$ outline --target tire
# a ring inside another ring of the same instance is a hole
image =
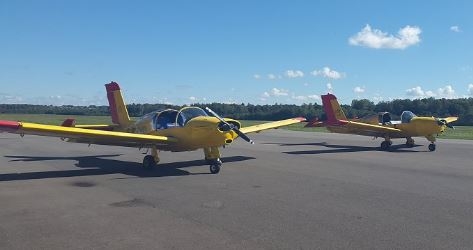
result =
[[[434,144],[429,144],[428,149],[431,151],[435,151],[436,147],[436,145]]]
[[[218,174],[221,168],[222,167],[218,164],[212,164],[211,166],[210,164],[209,170],[210,168],[210,173],[213,174]]]
[[[383,141],[381,144],[381,150],[385,150],[384,151],[388,150],[389,146],[390,148],[390,143],[387,141]]]
[[[151,155],[146,155],[143,160],[143,167],[146,169],[153,169],[156,165],[156,163],[153,156]]]

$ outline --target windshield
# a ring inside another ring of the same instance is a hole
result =
[[[208,114],[202,109],[198,107],[185,107],[180,110],[178,115],[177,118],[177,123],[182,126],[184,125],[190,120],[196,117],[201,116],[208,116]]]
[[[401,115],[401,122],[404,123],[409,123],[412,119],[413,118],[417,116],[412,112],[410,111],[403,111]]]

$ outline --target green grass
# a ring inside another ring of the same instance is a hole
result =
[[[55,125],[60,125],[65,119],[70,118],[75,118],[78,125],[79,124],[111,124],[111,118],[108,116],[81,116],[59,115],[35,114],[0,114],[0,120],[10,120],[28,122],[48,124]],[[456,126],[454,130],[448,128],[445,133],[438,137],[444,139],[460,139],[473,140],[473,126]],[[325,128],[321,127],[317,128],[306,128],[304,127],[306,123],[299,123],[297,124],[292,124],[283,128],[286,129],[295,131],[316,132],[328,132]],[[262,123],[266,121],[251,121],[241,120],[242,126],[249,126]]]

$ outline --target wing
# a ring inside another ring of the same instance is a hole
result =
[[[258,132],[264,130],[276,128],[283,126],[287,126],[288,125],[302,122],[306,120],[305,118],[301,117],[296,117],[298,118],[294,118],[283,120],[272,122],[255,125],[246,127],[240,128],[240,131],[246,134],[247,133]]]
[[[440,120],[444,120],[448,123],[450,123],[458,120],[458,117],[448,117],[444,118],[439,118]]]
[[[349,129],[349,133],[371,136],[380,137],[384,137],[385,135],[389,135],[390,137],[397,136],[402,136],[403,131],[399,129],[391,127],[379,125],[365,123],[350,121],[339,121],[341,122],[340,126]]]
[[[127,145],[162,144],[170,144],[178,141],[176,138],[163,136],[152,135],[110,131],[101,130],[59,126],[11,121],[4,121],[0,120],[0,131],[19,134],[28,134],[45,136],[58,137],[77,139],[81,142],[84,142],[111,145]]]

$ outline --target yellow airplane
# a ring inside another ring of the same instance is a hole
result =
[[[445,131],[446,127],[453,128],[450,123],[456,121],[458,117],[437,118],[433,117],[419,117],[415,115],[410,111],[403,111],[401,115],[401,121],[395,121],[391,120],[391,115],[387,112],[381,112],[376,116],[365,119],[356,119],[348,120],[345,115],[338,102],[336,97],[332,94],[322,95],[323,107],[327,117],[327,120],[323,122],[317,121],[309,122],[305,127],[316,127],[325,126],[331,132],[338,133],[364,135],[367,136],[380,137],[385,139],[381,144],[381,150],[388,150],[392,143],[391,139],[396,138],[406,138],[406,144],[409,148],[414,146],[414,139],[411,137],[424,137],[431,142],[428,147],[430,151],[434,151],[436,148],[435,140],[436,141],[435,135],[441,134]]]
[[[113,125],[75,125],[75,120],[69,118],[60,126],[21,122],[0,120],[0,131],[8,132],[23,135],[27,134],[58,137],[66,141],[71,142],[144,148],[151,149],[151,154],[144,157],[142,165],[146,168],[154,168],[159,161],[158,150],[178,152],[183,151],[192,151],[203,148],[205,159],[210,165],[210,172],[214,174],[219,172],[222,164],[219,147],[231,144],[238,136],[253,144],[253,141],[245,134],[288,125],[305,121],[302,117],[283,120],[245,127],[241,127],[241,123],[233,119],[221,117],[209,108],[205,109],[214,116],[209,116],[204,110],[198,107],[185,107],[179,110],[168,109],[154,112],[145,115],[135,122],[130,119],[119,85],[115,81],[105,85],[111,112]]]

